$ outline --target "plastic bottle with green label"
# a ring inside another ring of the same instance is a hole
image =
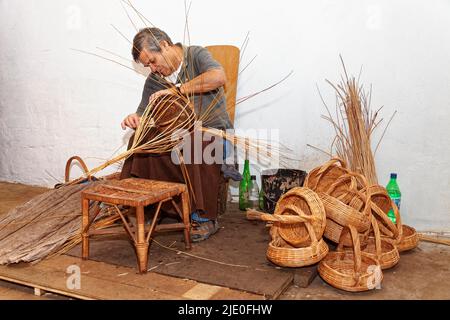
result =
[[[399,210],[400,210],[401,198],[401,194],[400,189],[397,182],[397,174],[395,173],[391,173],[390,178],[390,180],[386,187],[386,189],[390,197],[396,205]],[[393,223],[396,223],[396,218],[393,209],[390,209],[389,213],[388,211],[388,216]]]

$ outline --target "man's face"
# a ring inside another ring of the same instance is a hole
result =
[[[168,76],[173,73],[173,68],[171,65],[171,58],[169,48],[171,47],[166,45],[162,43],[160,52],[152,51],[145,48],[141,50],[139,57],[139,62],[143,64],[146,67],[150,67],[152,72],[152,73],[156,73],[162,76]]]

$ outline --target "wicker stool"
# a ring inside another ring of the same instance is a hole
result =
[[[144,274],[147,270],[148,254],[149,245],[154,231],[163,231],[184,230],[185,249],[190,249],[190,238],[189,231],[190,227],[189,216],[189,197],[187,187],[183,184],[143,179],[131,178],[122,180],[112,180],[102,184],[97,184],[82,191],[81,195],[82,199],[82,259],[89,259],[89,236],[96,234],[114,234],[118,231],[108,230],[89,230],[90,226],[98,213],[89,218],[89,209],[90,201],[95,201],[114,206],[123,223],[123,226],[134,244],[136,251],[139,272]],[[183,222],[179,223],[156,225],[162,204],[170,201],[181,218]],[[157,208],[150,226],[147,231],[145,227],[144,212],[144,207],[152,204],[157,204]],[[127,220],[124,213],[120,210],[118,206],[127,206],[135,208],[136,216],[136,227],[131,226]],[[173,198],[180,195],[182,203],[182,209],[178,207]]]

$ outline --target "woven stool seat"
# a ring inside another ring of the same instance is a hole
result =
[[[136,251],[139,272],[144,273],[147,271],[148,251],[152,236],[155,231],[163,231],[184,230],[185,248],[190,250],[190,241],[189,232],[190,228],[189,215],[189,197],[187,187],[183,184],[152,180],[132,178],[121,180],[111,180],[101,184],[97,184],[84,190],[81,194],[82,202],[82,255],[83,259],[89,259],[89,236],[96,234],[114,234],[118,232],[114,230],[89,230],[92,223],[94,221],[100,210],[96,211],[93,217],[89,218],[89,211],[90,201],[94,201],[112,206],[116,209],[116,213],[123,222],[123,226],[133,243]],[[164,202],[170,202],[181,218],[182,222],[180,223],[157,225],[161,207]],[[144,207],[153,204],[158,204],[150,226],[146,228],[145,224]],[[118,206],[135,207],[136,222],[134,227],[126,218],[126,214]],[[173,198],[180,197],[182,205],[180,209]]]

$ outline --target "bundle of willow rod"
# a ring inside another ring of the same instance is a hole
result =
[[[336,85],[327,80],[327,81],[335,90],[337,99],[336,108],[336,114],[335,119],[332,115],[328,106],[324,103],[329,116],[321,116],[332,124],[336,132],[336,136],[333,143],[335,151],[338,157],[346,161],[351,170],[359,173],[366,177],[371,185],[378,184],[374,160],[374,155],[371,148],[371,136],[374,130],[382,120],[377,121],[378,112],[381,108],[374,112],[370,110],[371,94],[371,90],[367,93],[354,77],[349,78],[342,61],[345,76],[340,83]]]

